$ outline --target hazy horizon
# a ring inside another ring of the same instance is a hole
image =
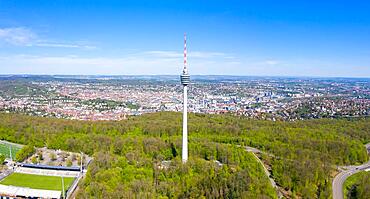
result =
[[[179,77],[179,74],[126,74],[116,74],[108,75],[110,74],[105,75],[93,74],[1,74],[0,72],[0,77],[12,77],[17,76],[15,77],[26,76],[31,76],[36,77],[40,76],[63,77],[144,77],[151,76],[155,77],[158,76]],[[370,79],[370,77],[360,77],[338,76],[291,76],[285,75],[287,76],[281,75],[231,75],[209,74],[191,74],[191,77],[241,77],[262,78],[319,78],[338,79],[342,78],[347,79]]]

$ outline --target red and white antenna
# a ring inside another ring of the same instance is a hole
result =
[[[184,33],[184,66],[183,73],[186,74],[188,73],[187,68],[187,55],[186,40],[186,33]]]

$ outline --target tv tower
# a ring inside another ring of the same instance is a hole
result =
[[[183,163],[186,163],[188,159],[188,139],[187,120],[187,87],[190,82],[190,75],[188,74],[187,65],[187,57],[186,38],[186,33],[184,33],[184,64],[183,73],[180,75],[181,83],[183,86],[184,93],[183,98],[183,133],[182,152],[182,159]]]

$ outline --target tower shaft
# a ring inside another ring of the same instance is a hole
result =
[[[182,152],[182,161],[185,162],[187,161],[188,157],[188,138],[187,121],[187,85],[184,85],[183,103],[183,135]]]
[[[188,85],[190,82],[190,75],[188,74],[187,65],[187,57],[186,38],[186,34],[184,34],[184,65],[183,72],[180,77],[183,88],[184,93],[183,94],[183,130],[182,155],[182,159],[183,163],[186,163],[188,159],[188,138],[187,119],[187,95]]]

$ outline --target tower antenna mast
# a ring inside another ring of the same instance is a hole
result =
[[[186,163],[188,159],[188,139],[187,120],[187,91],[188,85],[190,82],[190,75],[188,74],[187,63],[187,54],[186,37],[186,33],[184,33],[184,64],[183,73],[180,75],[181,83],[183,86],[183,125],[182,154],[182,159],[183,163]]]

